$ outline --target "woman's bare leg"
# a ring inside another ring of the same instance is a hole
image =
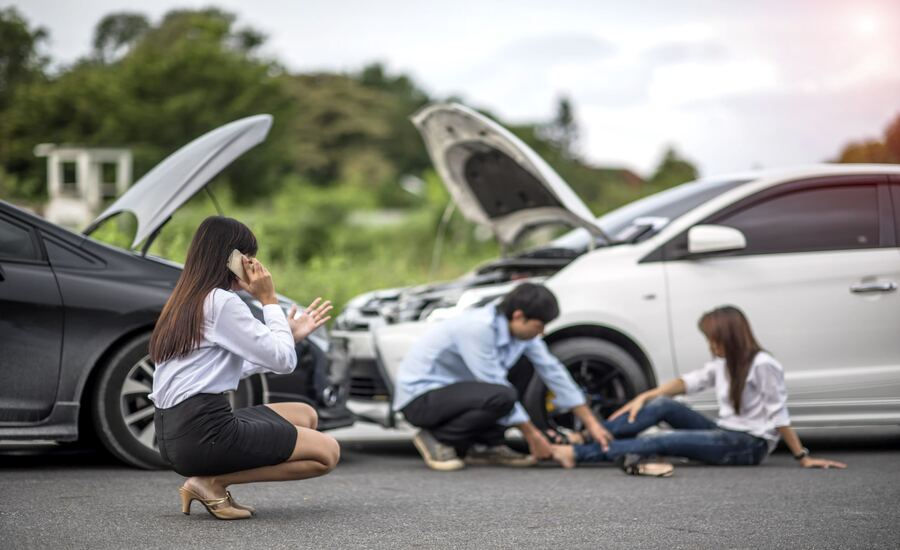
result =
[[[333,437],[308,428],[296,427],[298,434],[293,453],[288,460],[280,464],[255,468],[216,476],[199,476],[188,478],[184,486],[193,490],[205,498],[216,498],[224,496],[226,489],[229,485],[268,481],[301,480],[325,475],[335,468],[340,458],[340,447]]]
[[[307,428],[315,430],[317,427],[318,416],[316,410],[311,406],[305,403],[299,402],[288,402],[284,403],[275,403],[265,405],[295,426]]]

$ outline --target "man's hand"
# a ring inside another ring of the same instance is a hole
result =
[[[517,425],[529,447],[529,453],[537,459],[542,460],[552,458],[552,448],[550,444],[533,423],[528,422]]]
[[[529,453],[537,459],[539,460],[543,460],[552,458],[552,448],[549,442],[542,435],[538,435],[531,438],[526,437],[529,447]]]
[[[581,421],[595,442],[599,444],[604,452],[608,451],[609,443],[615,438],[603,426],[594,415],[592,410],[585,404],[574,407],[572,411]]]
[[[604,452],[608,451],[609,444],[615,437],[598,422],[592,426],[588,426],[587,429],[594,441],[599,444]]]

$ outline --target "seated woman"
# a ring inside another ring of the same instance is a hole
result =
[[[772,452],[781,437],[802,467],[845,468],[844,463],[811,457],[790,425],[786,404],[787,394],[781,365],[757,343],[746,317],[735,307],[725,306],[704,314],[699,322],[699,328],[706,338],[715,359],[701,368],[637,396],[610,416],[604,425],[616,439],[610,442],[605,452],[598,443],[553,446],[553,458],[568,469],[579,463],[617,461],[627,473],[637,475],[670,476],[673,469],[668,463],[647,461],[647,457],[662,456],[684,457],[713,465],[758,465]],[[697,392],[714,386],[719,408],[719,419],[715,422],[670,397]],[[644,430],[665,421],[674,431],[643,437],[634,437]]]
[[[241,519],[251,517],[254,508],[237,504],[227,489],[229,485],[265,481],[298,480],[324,475],[332,470],[339,460],[339,446],[333,437],[316,431],[317,411],[303,403],[279,403],[232,410],[225,392],[237,389],[240,379],[258,372],[291,373],[298,363],[294,345],[327,321],[331,305],[317,300],[299,316],[294,306],[286,317],[277,300],[271,275],[255,257],[258,243],[250,230],[235,219],[213,216],[201,222],[188,251],[183,272],[162,311],[150,341],[150,356],[157,364],[150,398],[156,406],[155,427],[161,456],[170,463],[176,472],[188,478],[180,489],[183,513],[189,514],[192,501],[197,500],[217,519]],[[263,304],[264,324],[256,319],[246,304],[232,291],[244,289]],[[229,269],[228,259],[233,250],[239,250],[242,266],[231,266],[244,277],[243,281]]]

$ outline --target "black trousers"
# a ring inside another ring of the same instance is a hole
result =
[[[480,382],[461,382],[430,391],[416,398],[401,410],[407,420],[413,425],[430,431],[438,441],[454,447],[462,457],[472,444],[497,445],[503,443],[506,426],[498,424],[498,420],[510,412],[517,401],[518,393],[514,388],[503,385]]]

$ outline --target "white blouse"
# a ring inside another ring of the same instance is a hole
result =
[[[719,409],[717,425],[725,429],[744,432],[768,440],[770,453],[776,447],[780,437],[776,428],[790,426],[790,420],[786,404],[787,396],[783,369],[779,362],[769,354],[761,351],[755,356],[744,387],[741,399],[741,414],[736,414],[729,395],[730,389],[730,382],[723,358],[718,358],[706,364],[703,368],[689,372],[681,377],[685,385],[687,394],[699,392],[714,385]]]
[[[236,389],[241,378],[260,372],[287,374],[295,369],[297,362],[294,340],[283,310],[276,304],[264,305],[263,310],[265,325],[253,316],[248,305],[233,292],[222,289],[214,289],[205,297],[202,338],[199,346],[184,356],[164,361],[156,366],[152,392],[149,397],[158,408],[169,408],[192,396],[202,393],[220,393]]]

